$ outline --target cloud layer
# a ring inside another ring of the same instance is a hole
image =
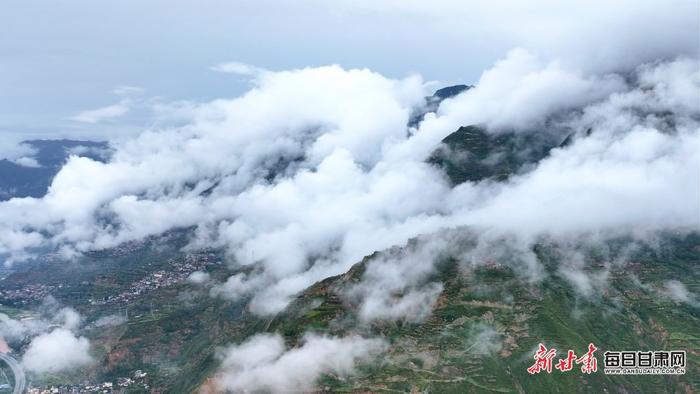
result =
[[[476,87],[442,103],[415,128],[406,128],[410,115],[423,104],[426,87],[418,75],[395,81],[365,69],[346,70],[335,66],[256,74],[255,87],[240,97],[191,106],[183,127],[146,130],[138,137],[118,145],[109,163],[73,156],[57,175],[44,199],[14,199],[0,204],[0,252],[9,264],[27,257],[31,248],[46,245],[56,247],[66,258],[87,250],[110,247],[175,228],[196,228],[192,246],[217,246],[227,248],[233,267],[254,266],[253,273],[233,275],[225,285],[214,288],[213,293],[233,297],[253,295],[251,309],[263,315],[280,311],[294,294],[318,280],[344,272],[365,255],[441,229],[465,226],[528,237],[544,234],[571,234],[602,231],[645,231],[663,228],[698,228],[698,92],[700,88],[697,59],[684,58],[642,65],[622,73],[588,74],[517,48],[483,74]],[[461,125],[480,124],[493,133],[553,133],[561,140],[572,136],[573,143],[556,149],[536,166],[504,182],[465,183],[453,188],[439,170],[425,161],[441,140]]]
[[[30,371],[38,373],[58,372],[88,365],[94,361],[89,352],[90,344],[87,338],[75,336],[71,331],[63,328],[57,328],[49,332],[35,337],[29,345],[22,358],[22,363],[23,367]]]
[[[82,317],[77,311],[69,307],[61,307],[54,298],[50,297],[45,299],[39,310],[41,316],[34,318],[14,319],[4,314],[0,314],[0,337],[6,340],[12,346],[28,342],[28,346],[24,351],[21,360],[23,367],[32,372],[40,374],[66,371],[88,365],[94,361],[90,353],[90,343],[88,339],[77,334],[82,324]]]

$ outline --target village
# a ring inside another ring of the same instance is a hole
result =
[[[93,383],[87,382],[71,385],[56,385],[45,387],[29,387],[26,392],[29,394],[77,394],[121,392],[121,391],[137,389],[149,390],[150,386],[147,382],[147,373],[140,370],[136,370],[131,377],[120,377],[115,382],[109,381],[98,383]]]
[[[131,303],[147,292],[174,285],[185,281],[190,274],[196,271],[202,270],[216,261],[213,253],[186,254],[183,258],[168,260],[166,269],[161,269],[153,272],[133,283],[119,293],[102,298],[88,298],[88,302],[92,305],[123,305]],[[11,305],[21,307],[42,302],[48,296],[55,295],[54,292],[71,287],[71,284],[54,284],[36,283],[12,289],[6,289],[0,290],[0,304]],[[89,282],[84,282],[80,284],[88,286]]]
[[[13,304],[18,306],[22,306],[36,302],[44,299],[51,294],[54,290],[63,288],[62,284],[57,285],[37,284],[31,284],[17,289],[0,290],[0,302],[4,304]]]
[[[211,254],[198,254],[196,255],[188,254],[182,260],[174,259],[168,262],[169,270],[159,270],[152,273],[148,276],[135,282],[127,289],[118,294],[109,296],[102,299],[90,299],[88,300],[91,305],[124,305],[132,302],[147,292],[174,285],[185,281],[193,272],[201,270],[214,262]]]

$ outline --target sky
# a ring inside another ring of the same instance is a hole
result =
[[[127,98],[127,104],[186,100],[199,102],[224,97],[235,97],[251,87],[247,78],[213,71],[215,65],[228,62],[240,62],[271,70],[280,70],[337,64],[345,68],[368,68],[390,78],[402,78],[417,72],[427,81],[438,81],[435,86],[476,82],[482,72],[511,49],[518,46],[545,56],[575,59],[578,53],[595,54],[585,62],[592,68],[607,68],[610,57],[623,62],[626,55],[637,61],[638,53],[620,54],[632,43],[644,41],[650,58],[656,57],[662,44],[669,55],[683,53],[697,54],[698,38],[686,32],[698,30],[698,5],[692,1],[555,2],[477,1],[335,1],[229,1],[134,0],[114,1],[65,0],[48,2],[11,0],[0,3],[0,130],[6,140],[63,137],[109,140],[131,136],[155,122],[149,111],[118,106],[125,96],[114,91],[123,86],[139,88],[139,99]],[[98,119],[82,116],[83,112],[107,108]],[[610,44],[609,35],[625,36]]]
[[[362,15],[354,11],[325,8],[305,1],[293,6],[284,2],[207,2],[158,1],[94,2],[90,1],[28,2],[4,2],[0,7],[0,106],[1,130],[52,133],[67,129],[93,134],[93,126],[84,127],[69,118],[83,110],[111,105],[116,99],[112,92],[118,86],[139,86],[151,96],[162,96],[168,99],[206,100],[216,97],[238,95],[249,87],[246,80],[211,71],[210,67],[222,62],[239,61],[271,69],[285,69],[338,63],[346,67],[368,67],[391,76],[401,77],[417,71],[444,80],[474,79],[495,55],[491,49],[489,56],[477,40],[454,47],[433,45],[442,38],[440,32],[420,29],[418,21],[402,20],[392,29],[385,29],[384,15],[372,12]],[[443,61],[449,54],[478,52],[477,61]]]
[[[419,321],[430,314],[443,285],[428,281],[443,253],[472,264],[503,260],[532,283],[543,279],[543,267],[531,250],[544,236],[565,244],[596,243],[622,235],[649,242],[661,231],[692,232],[700,228],[700,111],[699,6],[696,0],[538,1],[491,0],[487,1],[350,0],[250,1],[3,1],[0,8],[0,158],[25,138],[86,138],[113,142],[111,156],[104,162],[73,154],[53,179],[46,196],[0,201],[0,262],[9,267],[26,262],[49,248],[63,261],[75,260],[84,252],[105,249],[177,229],[191,229],[188,248],[221,248],[232,273],[223,282],[199,272],[190,282],[208,289],[210,296],[249,301],[248,310],[265,317],[283,311],[299,292],[320,280],[340,274],[375,251],[386,251],[368,265],[362,280],[339,294],[359,306],[359,318],[365,323],[379,319]],[[321,373],[342,374],[387,346],[380,338],[305,336],[301,346],[287,349],[280,336],[261,334],[221,351],[221,385],[232,390],[257,384],[262,391],[294,386],[302,391]],[[547,156],[501,181],[485,180],[454,185],[428,159],[446,136],[465,125],[481,125],[486,133],[552,137]],[[28,370],[48,373],[92,364],[89,341],[80,335],[83,318],[69,306],[52,305],[37,324],[28,325],[0,314],[0,335],[33,338],[21,361]],[[590,275],[573,259],[558,272],[586,297],[605,287],[606,275]],[[458,83],[476,85],[429,110],[424,97],[441,86]],[[679,281],[669,281],[662,293],[695,306],[698,298]],[[33,166],[32,153],[14,149],[15,163]],[[409,122],[417,110],[430,111],[416,124]],[[395,254],[390,248],[418,240]]]

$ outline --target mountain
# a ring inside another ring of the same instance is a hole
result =
[[[442,101],[456,96],[463,92],[473,88],[473,86],[467,85],[453,85],[455,86],[450,86],[439,89],[432,95],[424,98],[425,101],[423,106],[417,109],[411,116],[409,122],[409,126],[413,127],[417,126],[427,113],[434,112],[436,111]]]
[[[108,150],[108,144],[104,142],[64,140],[29,140],[21,143],[28,146],[35,152],[31,157],[37,162],[38,166],[24,166],[6,159],[0,159],[0,201],[16,197],[40,197],[45,195],[53,178],[71,154],[89,157],[95,160],[105,161]]]
[[[531,132],[525,133],[505,132],[497,134],[488,133],[483,127],[473,125],[460,128],[443,139],[441,146],[432,153],[427,161],[442,169],[454,186],[467,181],[476,182],[488,179],[502,181],[523,170],[527,169],[547,156],[551,150],[560,146],[561,142],[554,136],[547,133]]]
[[[448,86],[437,90],[433,95],[431,101],[440,100],[444,100],[444,99],[453,97],[473,87],[474,86],[465,85],[462,84],[458,85]]]
[[[430,316],[421,322],[379,322],[360,324],[356,306],[343,300],[339,293],[359,282],[370,264],[388,254],[404,255],[420,245],[421,240],[413,241],[403,247],[369,256],[345,274],[322,281],[305,291],[282,313],[258,326],[272,332],[281,332],[292,346],[298,343],[303,332],[310,330],[329,335],[357,334],[388,338],[390,349],[374,364],[363,367],[358,374],[347,380],[328,375],[319,383],[325,392],[377,392],[381,391],[424,392],[689,392],[700,386],[699,353],[700,312],[696,308],[659,297],[653,288],[662,288],[665,281],[684,275],[691,278],[693,288],[700,286],[696,261],[700,236],[696,233],[688,236],[665,234],[660,248],[642,247],[629,258],[629,262],[610,268],[608,284],[602,296],[585,296],[576,291],[559,270],[565,257],[563,246],[552,242],[537,243],[533,251],[544,264],[546,278],[536,286],[519,277],[516,268],[499,261],[477,266],[467,266],[454,256],[444,255],[429,281],[439,281],[444,287]],[[600,350],[599,356],[606,350],[647,349],[692,349],[688,355],[688,372],[681,376],[629,376],[621,378],[601,374],[561,373],[530,375],[526,370],[533,362],[534,351],[540,342],[559,349],[572,349],[581,354],[592,341]],[[589,273],[600,272],[604,265],[624,253],[631,240],[618,239],[597,250],[591,250],[584,270]]]
[[[213,296],[212,283],[222,283],[233,273],[247,273],[246,269],[226,267],[224,250],[186,251],[193,229],[183,229],[106,250],[91,252],[70,263],[48,256],[7,276],[0,283],[0,311],[12,317],[32,316],[40,311],[47,295],[78,310],[86,318],[80,334],[90,339],[97,363],[77,373],[30,376],[34,387],[56,385],[67,391],[103,382],[124,382],[135,375],[128,392],[193,392],[209,388],[219,369],[221,349],[265,333],[281,334],[288,348],[299,348],[308,332],[337,338],[353,335],[384,340],[388,348],[380,357],[359,366],[351,377],[323,374],[316,385],[319,392],[515,392],[691,392],[700,386],[700,308],[668,296],[668,285],[678,278],[695,293],[700,289],[700,233],[659,233],[652,241],[621,237],[597,243],[578,239],[567,243],[544,237],[526,250],[517,250],[507,239],[495,240],[495,254],[479,255],[478,229],[458,228],[438,234],[422,236],[402,245],[367,256],[344,274],[324,279],[298,294],[282,312],[264,318],[250,312],[249,297],[236,300]],[[443,171],[452,184],[485,181],[499,182],[528,169],[564,143],[546,132],[489,134],[481,125],[463,126],[443,140],[427,161]],[[527,371],[539,342],[563,352],[570,348],[581,354],[590,342],[599,347],[599,361],[606,350],[687,349],[688,369],[686,375],[642,376],[614,376],[573,372],[531,375]],[[388,298],[396,302],[420,289],[438,289],[432,310],[416,319],[368,320],[362,315],[362,299],[352,295],[378,265],[409,256],[431,267],[415,287],[393,291]],[[43,169],[56,169],[71,146],[86,146],[79,141],[34,142]],[[420,251],[436,239],[449,239],[459,248],[441,248],[433,261],[422,261]],[[198,284],[188,281],[190,273],[207,272],[209,280]],[[28,339],[7,341],[16,352],[27,348]],[[467,87],[438,92],[433,96],[442,99]],[[535,259],[543,270],[529,269],[523,258]],[[102,149],[106,146],[95,142],[87,146]]]
[[[429,237],[368,256],[343,275],[328,278],[301,292],[283,312],[271,317],[260,317],[248,311],[247,300],[231,301],[211,296],[207,286],[194,285],[184,280],[193,269],[209,272],[213,281],[223,281],[231,272],[220,263],[220,252],[180,253],[187,234],[177,233],[84,256],[79,276],[73,267],[51,261],[25,272],[11,275],[3,281],[3,312],[21,315],[41,304],[42,288],[61,302],[75,306],[86,318],[86,328],[80,333],[90,338],[99,363],[77,375],[53,375],[32,381],[36,385],[62,384],[67,388],[90,382],[117,381],[140,370],[148,374],[144,381],[158,392],[193,392],[205,386],[217,370],[219,349],[232,343],[240,343],[260,333],[280,333],[289,347],[299,346],[308,332],[331,336],[357,335],[383,338],[390,346],[380,358],[359,367],[352,377],[322,376],[317,389],[324,392],[367,392],[390,391],[413,392],[691,392],[700,385],[700,310],[660,295],[668,281],[681,277],[690,289],[700,289],[700,268],[697,264],[700,234],[661,234],[657,245],[641,245],[629,238],[616,239],[589,249],[583,243],[579,251],[585,255],[585,262],[579,269],[594,278],[604,274],[606,284],[589,294],[576,287],[560,268],[565,264],[571,246],[544,239],[531,250],[544,267],[540,282],[529,282],[507,256],[473,265],[447,250],[435,260],[435,268],[423,281],[443,286],[432,311],[423,320],[361,321],[358,304],[346,294],[365,278],[370,266],[387,258],[400,258],[420,250]],[[688,349],[688,371],[685,375],[612,377],[601,373],[586,375],[577,372],[531,375],[526,372],[538,343],[582,352],[590,341],[600,349],[599,360],[605,350],[652,349]],[[10,302],[7,291],[25,289],[31,284],[36,292],[33,303]],[[476,237],[465,228],[441,236],[457,236],[464,251],[474,250]],[[159,287],[144,285],[167,272],[181,275]],[[17,349],[24,344],[10,343]]]

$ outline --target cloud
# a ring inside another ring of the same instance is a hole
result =
[[[442,284],[430,280],[430,276],[435,273],[435,265],[450,258],[450,250],[455,249],[453,236],[446,232],[432,234],[413,242],[400,251],[388,251],[369,262],[359,282],[342,291],[344,297],[352,303],[358,305],[358,314],[361,321],[368,322],[379,320],[404,320],[412,322],[419,322],[429,316],[443,289]]]
[[[405,291],[402,295],[393,295],[387,292],[379,291],[374,287],[373,291],[366,294],[360,309],[360,317],[364,322],[375,320],[405,320],[411,322],[421,322],[430,315],[435,304],[443,289],[442,283],[430,283],[419,289],[413,289]]]
[[[9,342],[17,341],[18,342],[37,334],[45,330],[47,326],[46,322],[41,320],[29,319],[20,320],[14,319],[3,313],[4,314],[0,314],[0,337],[2,337]]]
[[[700,299],[698,299],[698,296],[689,291],[683,283],[677,280],[671,280],[666,282],[664,287],[661,291],[662,294],[668,298],[676,302],[682,303],[686,303],[692,306],[696,307],[700,307]]]
[[[605,269],[598,272],[588,273],[580,267],[567,267],[563,266],[559,268],[558,274],[571,284],[576,292],[584,297],[590,298],[596,296],[600,297],[607,286],[607,280],[610,272]]]
[[[19,159],[23,159],[25,158],[30,159],[38,152],[35,148],[30,145],[21,142],[15,138],[10,138],[8,135],[7,139],[3,139],[0,143],[0,159],[5,159],[16,162]],[[23,164],[17,163],[21,165]]]
[[[308,65],[340,63],[346,67],[367,66],[395,77],[417,70],[428,78],[473,84],[481,72],[511,48],[520,47],[545,59],[561,59],[563,69],[579,69],[584,75],[629,70],[640,64],[683,55],[697,56],[699,46],[697,2],[692,0],[594,1],[579,0],[565,3],[549,0],[520,1],[514,0],[440,1],[423,4],[419,1],[308,1],[252,2],[228,4],[207,0],[207,6],[194,7],[185,3],[173,10],[165,0],[156,0],[138,21],[115,5],[98,8],[85,1],[81,18],[75,18],[74,10],[53,6],[51,14],[60,20],[71,20],[76,27],[74,32],[46,22],[38,29],[14,21],[19,33],[16,44],[8,43],[2,48],[6,53],[18,44],[42,59],[27,63],[20,52],[17,59],[3,63],[5,73],[3,103],[6,128],[32,132],[39,122],[55,136],[66,137],[66,128],[73,128],[69,135],[119,139],[136,126],[151,125],[151,120],[135,119],[130,115],[96,128],[83,124],[58,125],[75,100],[95,103],[101,96],[92,88],[107,83],[111,85],[122,83],[125,77],[138,81],[159,95],[174,97],[220,97],[244,84],[224,83],[203,70],[212,62],[233,56],[270,69],[286,69]],[[18,3],[9,5],[4,15],[32,17],[33,11],[29,5]],[[143,64],[141,54],[147,53],[155,60],[135,71],[132,64]],[[175,23],[179,34],[151,27]],[[183,62],[181,51],[169,50],[176,47],[194,54]],[[100,18],[105,11],[112,16],[108,22]],[[91,31],[90,35],[77,35],[75,31]],[[71,55],[83,51],[88,58]],[[138,1],[128,0],[129,5],[139,6]]]
[[[459,228],[454,231],[463,234],[460,243],[464,245],[463,249],[457,257],[462,267],[468,269],[491,264],[499,264],[510,268],[527,283],[537,283],[545,277],[544,268],[533,250],[532,245],[534,240],[529,237],[524,237],[502,228],[493,228],[484,227],[468,229]],[[463,235],[472,234],[472,238]],[[479,234],[475,238],[474,234]]]
[[[264,276],[254,275],[250,276],[244,273],[239,273],[234,275],[229,276],[225,282],[212,287],[210,292],[212,296],[225,298],[235,300],[237,300],[247,296],[254,292],[260,291],[269,281]]]
[[[475,87],[442,105],[438,113],[447,117],[457,124],[485,124],[491,131],[506,129],[531,130],[536,127],[542,127],[545,120],[552,114],[573,108],[579,108],[588,104],[605,98],[614,92],[622,90],[625,84],[622,76],[613,74],[586,76],[580,72],[565,69],[557,60],[545,63],[531,53],[521,49],[516,49],[509,52],[505,58],[483,73]]]
[[[699,171],[700,155],[696,147],[700,137],[697,116],[698,66],[697,60],[683,59],[655,67],[645,66],[638,71],[643,86],[610,94],[606,99],[584,107],[582,114],[562,123],[571,130],[591,130],[589,137],[582,134],[572,146],[556,149],[531,172],[515,178],[480,206],[464,212],[463,222],[505,228],[522,233],[549,233],[562,235],[573,232],[618,229],[643,231],[655,228],[674,227],[697,228],[700,212],[697,202],[700,198]],[[464,195],[474,194],[473,185],[462,186]],[[683,93],[694,88],[696,93]],[[576,212],[587,212],[577,216]]]
[[[103,316],[93,322],[90,328],[100,328],[116,326],[126,323],[127,321],[126,317],[122,315],[113,314],[109,315]]]
[[[10,263],[27,257],[30,248],[45,245],[56,247],[68,257],[82,251],[109,247],[176,228],[196,227],[191,247],[224,247],[233,268],[253,268],[211,288],[212,295],[234,298],[251,297],[251,311],[271,315],[283,309],[295,294],[317,281],[344,272],[366,255],[445,228],[468,226],[495,240],[515,234],[517,250],[527,250],[528,241],[542,234],[569,236],[591,232],[648,232],[668,228],[692,229],[698,227],[699,171],[697,98],[700,87],[697,59],[684,58],[641,65],[633,71],[589,75],[555,60],[546,61],[524,50],[515,50],[483,74],[478,86],[442,103],[415,128],[407,129],[408,118],[422,104],[426,86],[418,76],[395,80],[365,69],[345,69],[333,66],[257,74],[252,89],[236,99],[221,99],[188,107],[185,125],[145,131],[136,138],[116,144],[114,153],[107,163],[73,156],[55,177],[47,195],[41,199],[17,199],[0,203],[0,251]],[[560,141],[571,135],[572,144],[554,149],[547,158],[502,182],[468,182],[453,188],[440,171],[425,160],[443,138],[464,124],[483,124],[493,133],[553,133]],[[399,316],[421,315],[414,306],[433,301],[440,288],[407,286],[396,289],[404,298],[380,294],[373,304]],[[525,253],[518,260],[536,279],[537,263]]]
[[[194,271],[196,272],[192,272],[188,277],[187,280],[191,283],[199,285],[204,284],[210,281],[210,276],[208,273],[201,271]]]
[[[554,152],[551,158],[543,161],[533,173],[519,178],[481,208],[465,214],[467,221],[487,225],[508,227],[513,230],[535,233],[546,231],[561,234],[585,230],[621,228],[642,230],[667,226],[691,227],[697,224],[698,208],[692,201],[697,201],[698,193],[697,183],[691,180],[697,178],[698,152],[691,147],[699,141],[696,132],[678,136],[670,136],[653,129],[638,128],[617,139],[604,134],[596,134],[566,150]],[[573,215],[574,212],[587,212],[586,216]]]
[[[264,73],[269,72],[268,70],[254,66],[249,64],[238,62],[229,62],[225,63],[221,63],[211,67],[211,70],[216,72],[236,74],[244,76],[256,77]]]
[[[96,157],[101,159],[107,161],[111,153],[110,148],[106,147],[99,147],[79,145],[66,149],[66,153],[69,155],[83,156]]]
[[[22,156],[12,161],[15,163],[21,166],[33,168],[37,168],[42,166],[38,162],[35,158],[24,156]]]
[[[52,327],[61,327],[70,330],[77,330],[82,322],[82,318],[78,312],[74,309],[69,307],[60,307],[56,300],[51,297],[47,297],[42,304],[39,310],[40,314],[37,318],[18,319],[14,319],[5,314],[0,314],[0,335],[11,342],[24,340],[45,332]]]
[[[112,90],[113,94],[121,98],[118,103],[102,107],[95,109],[82,111],[70,118],[73,121],[93,124],[122,117],[131,111],[138,104],[143,104],[145,100],[141,96],[145,93],[145,89],[140,87],[123,85],[125,86],[119,86]],[[106,137],[100,137],[101,141]]]
[[[67,370],[89,365],[94,361],[89,352],[89,341],[83,337],[76,337],[69,329],[58,328],[48,333],[42,334],[34,338],[29,345],[22,358],[22,363],[23,367],[30,371],[38,373],[53,373]]]
[[[5,314],[0,314],[0,337],[18,348],[23,347],[25,342],[30,341],[22,356],[22,364],[27,370],[37,373],[51,373],[64,371],[85,366],[93,362],[93,358],[89,353],[90,343],[88,339],[75,334],[81,327],[83,320],[82,316],[74,309],[69,307],[63,307],[52,297],[47,297],[38,309],[38,316],[19,319],[14,319]]]
[[[344,376],[351,374],[356,364],[368,361],[386,348],[386,343],[377,339],[367,339],[355,336],[341,338],[306,335],[300,347],[287,349],[281,336],[270,334],[259,334],[239,345],[232,346],[222,352],[222,363],[216,379],[219,388],[223,391],[239,393],[260,392],[304,392],[313,390],[316,380],[323,374],[333,374]]]
[[[698,56],[700,40],[697,34],[688,34],[700,30],[700,19],[697,12],[697,3],[690,0],[674,0],[670,2],[624,0],[613,2],[599,0],[562,3],[555,0],[537,0],[525,2],[514,0],[481,0],[466,2],[455,0],[441,0],[428,3],[417,0],[391,0],[379,2],[368,0],[346,0],[334,3],[333,7],[354,16],[378,15],[388,20],[413,18],[426,26],[421,30],[431,32],[437,30],[455,42],[464,41],[472,45],[476,37],[492,46],[521,47],[540,56],[560,59],[567,68],[577,68],[588,73],[604,73],[637,66],[642,63],[673,58],[679,55]],[[479,55],[468,54],[470,59]]]
[[[119,103],[95,109],[83,111],[70,118],[75,121],[87,123],[98,123],[104,120],[115,118],[125,115],[129,111],[129,107],[123,103]]]
[[[82,322],[82,316],[76,311],[72,308],[68,307],[64,307],[57,311],[53,318],[53,322],[54,322],[69,330],[73,331],[79,328]]]
[[[493,326],[483,323],[476,323],[469,327],[469,336],[471,344],[470,347],[465,352],[478,355],[491,355],[501,350],[503,346],[503,336]]]
[[[122,96],[130,97],[131,96],[139,96],[144,94],[145,93],[145,89],[140,87],[134,86],[129,86],[123,85],[125,86],[120,86],[116,88],[112,91],[115,95]]]

